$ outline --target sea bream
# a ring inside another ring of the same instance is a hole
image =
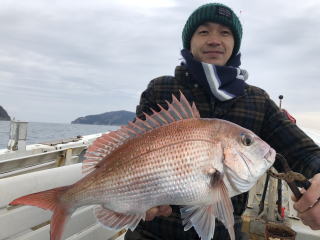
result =
[[[134,230],[140,221],[145,219],[146,211],[152,207],[164,205],[181,205],[181,218],[186,231],[193,227],[202,240],[208,240],[213,237],[215,226],[215,218],[223,222],[229,232],[231,239],[235,240],[233,209],[230,197],[248,191],[273,163],[275,159],[275,152],[271,147],[252,132],[233,123],[219,119],[200,118],[199,113],[194,104],[191,105],[181,92],[180,101],[172,95],[172,102],[168,104],[168,110],[161,107],[159,112],[152,110],[153,114],[147,115],[145,120],[137,119],[115,131],[102,135],[88,148],[82,170],[89,172],[82,179],[71,185],[28,195],[12,201],[10,205],[31,205],[54,211],[51,220],[50,240],[60,240],[66,220],[77,208],[87,205],[98,205],[95,209],[95,215],[100,223],[110,229],[119,230],[124,228]]]

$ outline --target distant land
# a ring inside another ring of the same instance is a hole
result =
[[[132,121],[135,117],[135,113],[129,111],[121,110],[119,111],[113,111],[95,115],[89,115],[84,117],[80,117],[75,120],[70,123],[72,124],[85,124],[106,125],[125,125],[130,121]]]
[[[3,121],[10,121],[11,119],[6,110],[1,106],[0,107],[0,120]]]

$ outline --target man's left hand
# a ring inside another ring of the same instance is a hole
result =
[[[303,190],[303,195],[294,205],[295,210],[298,212],[298,216],[304,224],[310,227],[311,229],[316,230],[320,230],[320,173],[314,176],[311,181],[311,185],[308,190]]]

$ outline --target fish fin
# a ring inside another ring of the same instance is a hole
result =
[[[9,205],[29,205],[39,207],[43,209],[53,211],[53,214],[51,218],[50,231],[50,240],[59,240],[61,239],[65,224],[68,219],[70,215],[66,206],[60,203],[60,197],[66,190],[70,188],[70,186],[66,186],[45,191],[24,196],[16,199],[9,203]]]
[[[100,162],[107,159],[111,152],[112,152],[128,140],[134,138],[154,129],[171,123],[183,119],[200,118],[200,115],[194,103],[191,105],[180,90],[180,101],[172,94],[172,103],[167,102],[168,108],[167,110],[159,105],[160,110],[161,111],[157,112],[151,108],[152,114],[151,115],[145,114],[145,120],[138,118],[124,126],[117,130],[109,133],[104,134],[100,137],[96,139],[93,143],[87,150],[85,156],[85,160],[83,161],[82,168],[83,173],[88,173],[94,170],[99,167]]]
[[[133,231],[139,223],[141,219],[144,219],[145,215],[146,214],[140,214],[132,215],[120,213],[115,212],[105,208],[102,206],[97,206],[94,210],[95,215],[99,222],[104,226],[109,229],[115,230],[119,230],[123,228],[129,229]]]
[[[173,94],[172,97],[172,101],[170,104],[167,100],[166,102],[168,106],[168,109],[166,110],[160,107],[161,111],[159,113],[163,112],[162,115],[164,114],[168,115],[171,120],[175,121],[184,119],[199,118],[200,118],[200,115],[194,103],[190,104],[184,95],[181,91],[179,91],[180,95],[180,100],[178,100]]]
[[[187,113],[187,118],[200,118],[200,114],[194,102],[193,101],[191,106],[190,104],[182,92],[179,89],[180,97],[180,104],[182,105],[182,109]]]
[[[189,230],[192,226],[194,227],[201,240],[211,240],[214,234],[215,224],[215,216],[214,212],[213,205],[209,205],[207,206],[187,206],[180,209],[182,221],[184,228],[185,231]]]
[[[85,160],[83,161],[82,168],[82,172],[84,173],[88,173],[94,170],[100,166],[99,164],[102,160],[106,159],[108,155],[121,145],[127,140],[131,138],[132,135],[136,136],[136,135],[140,133],[138,131],[134,131],[134,133],[130,132],[125,128],[121,128],[121,129],[108,133],[104,134],[100,137],[96,139],[93,143],[87,150],[85,156]]]
[[[222,180],[221,183],[214,188],[215,189],[213,197],[213,204],[204,206],[188,206],[181,208],[181,216],[185,231],[189,230],[193,226],[198,234],[202,240],[209,240],[213,237],[214,233],[215,225],[215,218],[219,219],[226,227],[229,233],[231,240],[235,240],[234,225],[233,207],[230,198],[229,198],[227,189]]]
[[[231,240],[235,240],[234,225],[233,205],[229,196],[227,188],[224,183],[225,182],[221,181],[221,184],[215,188],[218,190],[216,195],[218,200],[215,204],[214,211],[217,218],[218,219],[224,224],[227,229],[229,233],[230,237]]]
[[[195,103],[192,103],[192,107],[193,117],[196,118],[200,118],[200,114],[197,109]]]

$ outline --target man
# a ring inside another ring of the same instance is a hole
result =
[[[182,34],[183,45],[184,49],[181,52],[184,59],[183,63],[176,68],[174,77],[168,76],[160,77],[151,81],[141,97],[140,104],[137,108],[137,116],[143,119],[143,112],[151,114],[150,108],[158,110],[157,104],[166,106],[165,100],[170,101],[172,94],[179,96],[180,89],[188,100],[195,103],[202,118],[221,118],[238,124],[253,131],[272,146],[278,152],[285,156],[293,170],[302,173],[309,178],[313,177],[310,189],[304,193],[302,198],[296,202],[295,207],[304,223],[314,229],[320,229],[320,204],[318,200],[320,196],[320,148],[294,124],[289,120],[285,116],[276,105],[263,90],[245,83],[248,76],[247,72],[239,68],[240,64],[240,56],[239,52],[242,35],[242,27],[240,21],[231,9],[223,4],[212,3],[201,6],[192,13],[185,24]],[[180,219],[179,206],[160,206],[151,209],[147,212],[146,221],[140,223],[134,232],[128,231],[125,240],[139,239],[199,239],[193,228],[185,232]],[[245,211],[248,194],[245,193],[232,198],[234,209],[236,239],[241,239],[241,214]],[[214,239],[229,239],[229,235],[223,225],[217,221],[215,230]],[[281,167],[276,162],[275,167]]]

